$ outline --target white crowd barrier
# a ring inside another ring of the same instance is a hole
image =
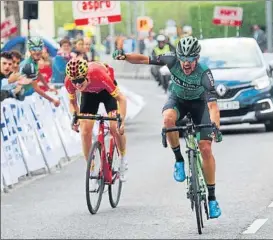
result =
[[[57,108],[36,93],[29,97],[22,102],[12,99],[7,99],[1,103],[1,192],[7,186],[12,186],[20,181],[20,177],[30,175],[37,170],[44,169],[50,172],[51,168],[60,164],[61,157],[68,159],[81,153],[81,139],[79,134],[71,130],[71,115],[68,108],[68,100],[66,90],[61,88],[58,96],[62,104]],[[121,86],[122,92],[126,95],[128,100],[127,105],[127,120],[134,118],[138,114],[145,104],[143,98]],[[99,113],[105,114],[105,110],[102,104],[99,109]],[[98,123],[96,123],[93,134],[96,136],[98,131]]]

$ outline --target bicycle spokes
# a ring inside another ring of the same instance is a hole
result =
[[[87,163],[86,178],[86,195],[87,205],[89,210],[91,214],[95,214],[98,211],[101,201],[104,188],[104,180],[102,172],[102,167],[103,169],[101,158],[101,147],[99,142],[96,142],[93,146]]]
[[[117,206],[120,199],[121,192],[122,188],[122,183],[120,179],[119,166],[120,168],[120,160],[118,150],[116,146],[117,145],[113,145],[112,152],[111,164],[112,178],[112,183],[113,184],[109,185],[109,189],[108,189],[110,205],[114,208]]]

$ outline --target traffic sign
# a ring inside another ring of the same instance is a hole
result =
[[[137,18],[137,31],[140,32],[146,32],[150,31],[153,27],[153,21],[150,17],[144,16],[142,16]]]
[[[242,25],[243,15],[243,8],[239,7],[220,6],[215,6],[214,11],[213,21],[212,21],[215,25],[234,26],[240,26]]]
[[[0,27],[1,33],[1,38],[6,38],[10,36],[15,33],[16,33],[17,29],[17,28],[14,17],[13,15],[12,15],[8,17],[2,22],[1,23]]]
[[[94,1],[72,1],[73,15],[75,23],[77,26],[82,25],[106,25],[110,23],[120,22],[121,20],[121,12],[120,1],[96,0]]]

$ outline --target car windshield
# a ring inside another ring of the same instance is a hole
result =
[[[212,40],[206,40],[200,41],[201,47],[202,47],[200,57],[200,62],[205,64],[211,69],[220,69],[241,68],[253,68],[262,66],[262,62],[255,43],[254,41],[245,41],[245,39],[235,39],[232,41],[226,41],[227,39],[216,39]]]

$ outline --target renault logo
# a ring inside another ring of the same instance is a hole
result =
[[[219,84],[216,88],[216,93],[217,91],[218,95],[222,97],[223,96],[226,94],[227,90],[226,86],[222,84]]]

